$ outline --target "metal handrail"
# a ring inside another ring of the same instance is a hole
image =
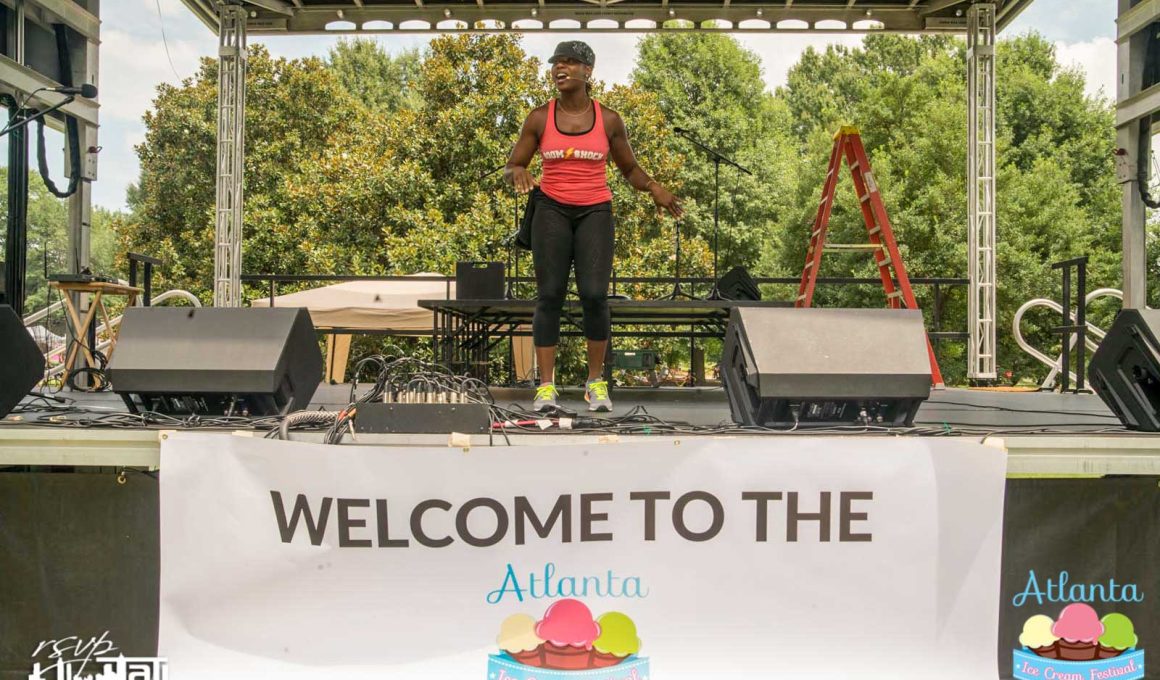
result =
[[[322,282],[327,281],[340,282],[363,281],[424,281],[455,282],[455,276],[441,275],[293,275],[270,274],[250,274],[241,276],[241,281],[245,283],[265,283]],[[881,284],[881,278],[863,277],[818,277],[818,283],[845,285],[866,284]],[[970,282],[967,278],[945,277],[914,277],[909,279],[912,284],[935,285],[966,285]],[[679,280],[672,277],[624,277],[616,276],[614,280],[618,283],[641,283],[672,284]],[[760,285],[769,284],[799,284],[801,279],[794,277],[754,277],[754,281]],[[700,283],[711,284],[716,280],[710,277],[680,277],[680,283]],[[508,278],[520,282],[535,282],[535,278],[530,276],[509,276]]]
[[[46,318],[54,312],[58,311],[63,308],[63,302],[58,301],[45,308],[31,314],[27,316],[23,317],[23,325],[27,326],[38,322]]]
[[[1025,352],[1051,369],[1041,385],[1041,389],[1052,389],[1063,367],[1063,352],[1054,360],[1029,344],[1021,333],[1021,322],[1024,315],[1034,307],[1044,307],[1062,315],[1063,308],[1059,302],[1044,298],[1036,298],[1024,303],[1014,315],[1012,329],[1016,342]],[[1090,322],[1085,322],[1089,334],[1085,338],[1085,346],[1094,352],[1107,333]],[[1112,288],[1101,288],[1090,292],[1085,297],[1084,303],[1085,307],[1094,300],[1103,297],[1112,297],[1123,300],[1123,292]],[[1070,346],[1074,347],[1078,338],[1076,334],[1071,334]],[[1069,369],[1069,377],[1073,380],[1077,380],[1075,373]]]

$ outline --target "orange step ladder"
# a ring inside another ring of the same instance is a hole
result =
[[[873,253],[886,295],[889,309],[919,309],[887,214],[857,127],[843,126],[836,134],[821,198],[813,226],[795,305],[800,308],[811,306],[824,248],[848,250],[866,250]],[[826,237],[843,158],[843,154],[850,168],[869,239],[867,244],[826,244]],[[941,388],[944,382],[928,335],[927,344],[933,384]]]

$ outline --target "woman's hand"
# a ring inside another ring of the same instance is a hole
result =
[[[663,216],[664,211],[666,211],[675,218],[679,219],[683,216],[684,212],[679,199],[674,195],[659,184],[654,182],[649,185],[650,192],[653,200],[656,205],[659,216]]]
[[[538,185],[537,181],[525,167],[515,166],[510,169],[511,182],[519,194],[526,194],[532,191],[534,187]]]

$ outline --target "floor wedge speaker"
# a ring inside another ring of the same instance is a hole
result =
[[[170,414],[247,415],[274,415],[306,408],[322,378],[323,361],[309,312],[300,308],[174,308],[154,307],[126,309],[115,353],[108,371],[113,390],[119,394],[133,413],[144,410]]]
[[[1160,310],[1125,309],[1120,311],[1091,360],[1088,373],[1092,388],[1128,429],[1153,432],[1160,431],[1160,344],[1157,333],[1160,329]]]
[[[735,423],[779,428],[794,427],[827,427],[853,425],[910,426],[921,403],[930,396],[931,372],[921,311],[916,310],[816,309],[736,307],[731,312],[721,363],[722,377]]]
[[[736,266],[720,278],[717,284],[717,291],[721,298],[729,300],[750,300],[757,301],[761,300],[761,293],[754,279],[744,267]]]
[[[0,305],[0,418],[5,418],[35,386],[44,375],[45,363],[44,358],[32,337],[24,326],[22,320],[9,305]]]

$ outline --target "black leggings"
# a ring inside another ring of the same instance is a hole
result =
[[[573,206],[560,203],[536,190],[531,238],[538,297],[533,323],[534,344],[539,347],[550,347],[558,344],[560,332],[560,318],[570,271],[574,261],[578,291],[583,311],[583,325],[586,338],[595,341],[608,340],[610,335],[610,320],[607,298],[613,259],[614,232],[610,202],[587,206]]]

